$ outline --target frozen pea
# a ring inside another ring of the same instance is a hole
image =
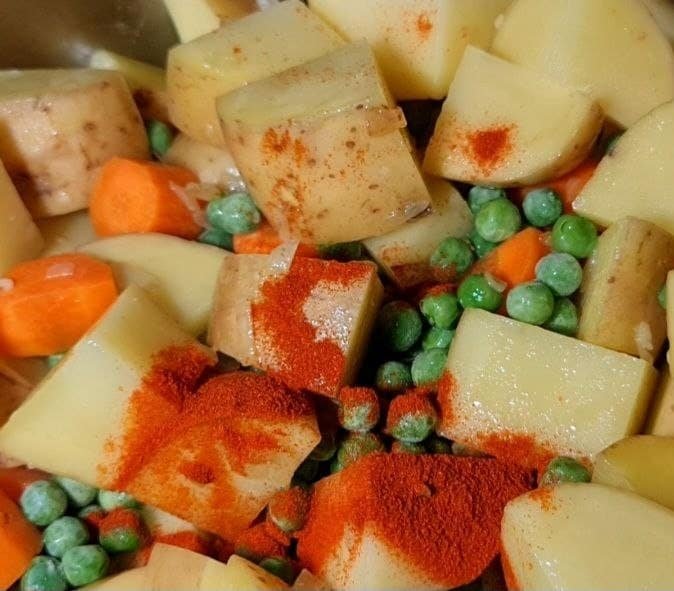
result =
[[[335,438],[335,434],[331,431],[328,431],[322,434],[320,442],[312,451],[309,457],[310,459],[322,462],[330,460],[336,452],[337,446]]]
[[[48,525],[63,515],[67,509],[68,499],[64,490],[56,483],[52,481],[42,480],[33,483],[26,488],[22,494],[20,500],[21,507],[27,519],[36,525],[44,527]]]
[[[218,247],[229,251],[233,250],[233,235],[221,229],[213,228],[207,228],[198,237],[198,242]]]
[[[540,325],[549,320],[553,313],[555,302],[553,292],[545,285],[538,282],[529,282],[517,286],[510,291],[506,300],[506,308],[509,316],[514,319],[527,323],[535,325]]]
[[[389,361],[379,366],[376,375],[376,386],[378,390],[387,393],[392,393],[399,392],[413,385],[413,383],[409,366],[404,363],[396,361]]]
[[[331,471],[336,472],[340,471],[359,459],[373,453],[386,451],[384,445],[379,437],[373,433],[369,432],[367,433],[350,433],[341,443],[331,466]]]
[[[173,143],[174,135],[173,130],[166,123],[156,120],[149,120],[146,125],[147,134],[151,151],[155,157],[160,158],[166,154]]]
[[[555,251],[567,253],[579,259],[587,258],[593,251],[596,245],[598,237],[596,228],[593,223],[584,217],[568,214],[560,217],[555,224],[552,231],[552,245]]]
[[[71,504],[77,507],[83,507],[94,502],[98,494],[98,489],[76,480],[65,477],[56,477],[55,480],[58,484],[66,493]]]
[[[448,330],[435,327],[431,327],[426,333],[422,341],[422,349],[425,351],[432,349],[448,349],[452,342],[455,334],[455,330]]]
[[[568,253],[551,253],[540,260],[536,266],[536,278],[541,282],[548,286],[557,296],[569,296],[578,290],[581,284],[583,276],[583,271],[581,266],[577,259]]]
[[[43,536],[44,546],[47,553],[54,557],[61,558],[66,552],[72,548],[85,544],[89,541],[89,533],[83,522],[79,518],[68,516],[64,516],[52,522],[44,531]]]
[[[447,349],[429,349],[418,353],[414,358],[411,369],[411,373],[414,384],[417,386],[432,384],[436,382],[441,378],[443,370],[447,360]]]
[[[498,243],[503,241],[515,234],[519,229],[521,225],[521,216],[517,207],[507,199],[501,198],[489,202],[485,206],[480,209],[475,218],[475,228],[479,235],[485,240]]]
[[[482,186],[472,186],[469,192],[468,199],[468,204],[471,211],[475,216],[487,203],[499,199],[505,199],[507,196],[505,190],[497,188]]]
[[[452,327],[461,314],[461,310],[458,302],[458,298],[453,294],[448,292],[428,295],[421,300],[420,307],[422,313],[429,323],[432,326],[444,329],[448,329]]]
[[[394,301],[385,305],[381,310],[379,314],[378,321],[379,331],[381,335],[385,346],[390,350],[396,352],[404,352],[412,348],[419,339],[421,335],[423,324],[420,316],[416,309],[406,302],[402,301]]]
[[[262,560],[259,564],[263,569],[290,585],[293,581],[294,575],[294,571],[291,563],[287,559],[280,557],[269,557]]]
[[[397,440],[392,443],[391,452],[397,454],[424,455],[427,451],[423,444],[419,443],[406,442]]]
[[[523,202],[523,208],[524,214],[528,222],[533,226],[541,228],[553,225],[562,214],[563,208],[561,200],[558,194],[553,190],[549,188],[541,188],[529,192],[526,196]]]
[[[109,566],[109,558],[106,552],[99,545],[83,545],[71,549],[63,556],[62,563],[63,571],[68,582],[73,586],[79,587],[90,584],[104,577],[107,573]]]
[[[21,591],[64,591],[68,588],[68,583],[63,572],[60,562],[55,558],[44,556],[38,556],[32,560],[30,566],[24,574],[21,580],[20,587]]]
[[[211,227],[222,230],[233,235],[249,233],[257,229],[262,219],[261,215],[251,197],[246,193],[235,193],[212,201],[208,204],[206,212],[207,220]]]
[[[136,499],[130,494],[123,492],[100,490],[98,494],[98,501],[101,507],[106,511],[111,511],[117,508],[133,508],[131,509],[139,508],[140,505]]]
[[[465,273],[472,265],[475,259],[473,252],[468,242],[462,239],[451,237],[441,242],[431,256],[430,262],[430,266],[452,277],[456,277]]]
[[[552,315],[543,326],[547,329],[567,336],[576,336],[579,321],[576,307],[572,301],[567,298],[561,298],[555,302],[555,304]]]
[[[587,468],[576,460],[569,457],[561,456],[552,460],[548,465],[541,478],[541,486],[551,486],[565,482],[590,482],[591,476]]]
[[[490,281],[484,275],[471,275],[465,279],[460,285],[457,292],[460,304],[464,308],[477,308],[489,311],[495,311],[501,306],[502,300],[502,295]]]

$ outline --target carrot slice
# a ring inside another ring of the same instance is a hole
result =
[[[240,254],[268,254],[283,243],[279,235],[268,222],[263,221],[256,231],[250,233],[237,235],[233,236],[233,248],[235,253]],[[319,258],[318,250],[313,245],[300,244],[297,251],[297,256],[311,258]]]
[[[163,233],[194,240],[202,230],[195,220],[194,213],[176,191],[191,183],[198,183],[198,178],[193,172],[181,167],[165,165],[153,162],[118,158],[113,158],[104,165],[90,201],[90,214],[95,231],[102,236],[110,236],[129,233]]]
[[[5,494],[13,501],[18,503],[23,492],[28,486],[34,482],[51,478],[48,474],[39,470],[22,467],[14,467],[10,468],[0,468],[0,492]]]
[[[0,589],[7,589],[22,576],[29,566],[33,557],[39,553],[42,545],[42,538],[39,531],[26,520],[17,505],[4,493],[0,492]]]
[[[504,282],[511,288],[519,284],[535,279],[535,267],[539,260],[551,252],[547,243],[545,234],[539,230],[530,227],[516,234],[501,244],[473,267],[472,273],[489,273],[496,278]]]
[[[14,283],[10,290],[0,293],[0,355],[15,357],[45,356],[64,352],[77,342],[115,300],[117,292],[112,270],[109,265],[83,254],[64,254],[21,263],[9,271],[5,276]]]
[[[565,213],[573,213],[573,202],[593,175],[598,165],[597,161],[593,159],[588,159],[571,171],[563,176],[549,182],[523,188],[517,190],[517,198],[521,203],[528,193],[536,189],[543,188],[550,188],[557,192],[562,201]]]

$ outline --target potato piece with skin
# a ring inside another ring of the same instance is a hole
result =
[[[606,116],[625,128],[630,126],[653,109],[674,98],[674,59],[672,48],[641,0],[553,0],[547,3],[536,0],[516,0],[505,14],[493,42],[491,51],[502,58],[537,72],[564,85],[586,93],[599,103]]]
[[[674,582],[671,567],[671,556],[674,551],[674,512],[631,493],[597,484],[568,484],[537,490],[511,501],[505,510],[501,537],[508,588],[524,591],[584,591],[591,589],[618,591],[629,589],[656,591],[673,588]]]
[[[91,190],[101,166],[111,157],[148,158],[149,154],[145,129],[126,83],[120,73],[86,69],[76,70],[17,70],[0,72],[0,155],[23,200],[34,217],[46,217],[63,214],[86,208]]]
[[[44,249],[40,256],[50,256],[72,252],[84,245],[96,240],[97,236],[94,230],[88,210],[84,210],[54,217],[39,219],[36,223],[44,239]]]
[[[0,274],[4,273],[18,263],[36,257],[43,248],[44,241],[40,233],[15,188],[1,161],[0,162]]]
[[[405,120],[400,110],[396,108],[381,77],[372,51],[365,42],[344,47],[322,57],[232,92],[218,100],[218,110],[228,144],[254,199],[273,227],[282,234],[309,244],[328,244],[358,240],[392,231],[427,208],[431,200],[404,132]]]
[[[174,140],[168,151],[163,158],[164,162],[171,165],[181,166],[190,170],[197,175],[201,183],[212,185],[229,192],[246,190],[246,186],[229,150],[225,147],[217,147],[197,141],[184,134],[179,134]]]
[[[98,466],[109,458],[108,443],[121,437],[124,413],[130,397],[151,365],[153,355],[170,346],[199,345],[159,310],[139,288],[132,286],[123,292],[97,324],[70,350],[59,364],[37,387],[30,398],[13,415],[0,432],[0,452],[46,471],[71,477],[93,485],[105,486],[111,483],[99,474]],[[96,405],[91,404],[91,392],[96,392]],[[204,355],[212,356],[204,346]]]
[[[225,146],[215,107],[216,98],[242,86],[318,57],[342,45],[341,37],[298,0],[287,0],[265,11],[256,13],[225,25],[213,33],[175,47],[168,53],[167,84],[169,96],[169,109],[172,122],[182,131],[194,139],[217,146]]]
[[[103,579],[92,584],[81,588],[85,591],[138,591],[141,589],[144,591],[165,591],[151,585],[150,580],[150,570],[146,567],[131,569]]]
[[[83,246],[79,250],[111,264],[118,287],[123,288],[133,284],[141,286],[159,307],[172,317],[189,333],[198,336],[206,330],[211,311],[214,292],[220,268],[225,257],[234,256],[222,249],[168,235],[151,234],[130,234],[99,240]]]
[[[118,71],[123,75],[132,92],[134,100],[140,112],[144,119],[156,119],[165,122],[169,122],[168,109],[168,97],[166,91],[165,73],[162,68],[126,57],[113,52],[101,49],[94,52],[91,56],[89,62],[89,67],[96,69]]]
[[[271,574],[257,565],[237,555],[232,555],[227,562],[226,579],[221,581],[219,586],[216,584],[219,582],[213,579],[212,583],[208,579],[202,582],[202,589],[205,589],[204,583],[212,585],[207,588],[216,591],[281,591],[289,588],[285,582]],[[321,591],[315,587],[314,591]]]
[[[234,255],[223,260],[215,296],[208,341],[215,349],[235,358],[243,365],[255,366],[278,376],[293,388],[304,389],[335,397],[341,386],[352,383],[363,357],[383,295],[383,289],[373,264],[364,262],[342,263],[312,259],[296,258],[289,269],[279,268],[279,264],[289,264],[276,253],[269,255]],[[307,356],[300,352],[310,349],[313,355]]]
[[[364,38],[372,45],[387,82],[397,99],[441,99],[445,97],[466,45],[470,44],[484,48],[488,47],[493,36],[495,19],[509,4],[511,0],[417,0],[412,4],[407,0],[309,0],[309,7],[335,27],[347,40],[354,41]]]
[[[182,0],[164,0],[164,4],[170,15],[181,42],[185,43],[216,30],[224,23],[246,16],[256,11],[258,7],[256,0],[193,0],[189,2]]]
[[[563,455],[589,460],[610,444],[640,430],[657,374],[650,364],[638,359],[477,309],[464,311],[450,350],[444,375],[440,383],[438,400],[441,410],[440,434],[470,447],[535,468],[540,468],[554,456]]]
[[[640,357],[651,362],[657,357],[666,337],[666,325],[665,312],[658,301],[658,293],[665,281],[669,269],[674,268],[674,237],[654,224],[632,217],[628,217],[613,223],[600,237],[596,248],[585,266],[581,288],[580,311],[578,338],[594,344]]]
[[[221,588],[226,579],[227,568],[225,564],[203,555],[175,546],[160,543],[154,545],[147,565],[144,569],[146,573],[145,585],[136,589],[149,589],[155,591],[179,591],[187,589],[198,591],[216,591]],[[220,587],[212,585],[214,579]]]
[[[670,102],[654,110],[627,130],[610,153],[603,158],[594,174],[573,203],[573,211],[590,219],[598,225],[605,227],[626,216],[633,216],[654,223],[674,235],[674,201],[670,200],[671,188],[674,184],[674,169],[671,165],[671,146],[674,141],[674,102]]]
[[[408,288],[434,279],[434,274],[429,264],[430,258],[434,251],[445,238],[451,237],[464,238],[470,233],[473,223],[473,217],[465,201],[458,191],[448,182],[442,179],[429,178],[425,180],[431,196],[432,203],[428,211],[411,220],[392,232],[365,240],[363,244],[370,254],[386,274],[401,288]]]
[[[650,408],[644,432],[648,434],[670,437],[674,437],[674,384],[668,363],[661,371],[661,378]]]
[[[520,66],[509,63],[474,47],[467,47],[450,88],[425,156],[423,169],[429,174],[480,185],[505,186],[530,185],[559,176],[573,168],[586,157],[601,129],[603,117],[598,105],[583,94],[560,85]],[[490,80],[489,92],[484,89],[484,80]]]
[[[598,455],[594,464],[592,482],[627,490],[654,501],[670,509],[674,509],[674,438],[649,435],[639,435],[624,439],[613,444]]]
[[[643,0],[655,20],[662,31],[670,42],[670,43],[674,43],[674,4],[669,0]]]
[[[7,358],[0,360],[0,426],[6,423],[11,415],[27,398],[33,389],[48,372],[48,367],[43,358]]]

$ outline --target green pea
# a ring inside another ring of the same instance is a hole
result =
[[[403,352],[412,348],[419,339],[421,335],[423,326],[422,320],[416,309],[406,302],[402,301],[394,301],[385,305],[381,310],[379,314],[378,321],[379,330],[385,345],[389,350],[396,352]]]
[[[521,225],[521,216],[517,207],[507,199],[499,198],[486,204],[477,214],[475,218],[475,228],[479,235],[485,240],[498,243],[503,241],[515,234],[519,229]]]
[[[63,516],[50,524],[43,532],[43,539],[45,548],[48,554],[55,557],[60,558],[70,549],[87,543],[89,540],[89,533],[84,523],[75,517],[67,516]]]
[[[563,210],[562,202],[558,194],[554,190],[547,188],[541,188],[529,192],[526,196],[523,202],[523,212],[528,222],[533,226],[541,228],[553,225],[562,214]]]
[[[667,310],[667,288],[666,284],[664,284],[659,291],[657,297],[658,301],[660,305],[663,309]]]
[[[400,441],[397,440],[392,443],[391,452],[399,454],[422,455],[428,452],[422,443],[415,443]]]
[[[117,509],[116,514],[112,514],[116,518],[120,511],[128,514],[123,523],[109,527],[106,521],[111,515],[105,518],[101,524],[99,535],[99,544],[108,552],[113,554],[136,551],[141,546],[142,538],[142,534],[140,518],[133,509]]]
[[[234,235],[249,233],[257,229],[261,221],[261,215],[251,197],[246,193],[236,193],[210,202],[207,207],[206,214],[209,224],[214,228],[219,229]]]
[[[364,249],[362,243],[358,242],[348,242],[329,245],[320,245],[318,249],[322,258],[332,260],[346,262],[354,260],[360,260],[364,258]]]
[[[552,291],[544,284],[537,282],[530,282],[516,286],[509,292],[506,302],[506,308],[509,316],[513,319],[535,325],[540,325],[549,320],[553,313],[555,301]]]
[[[318,477],[320,469],[320,462],[313,459],[308,459],[302,462],[295,472],[291,484],[300,486],[307,485],[315,481]]]
[[[411,369],[412,378],[415,385],[420,386],[436,383],[442,377],[442,373],[447,360],[447,349],[430,349],[428,350],[419,352],[414,358]]]
[[[473,275],[466,278],[460,285],[457,291],[459,302],[464,309],[477,308],[489,311],[496,311],[501,305],[503,299],[502,295],[484,275]]]
[[[376,375],[375,381],[377,389],[386,393],[396,393],[411,387],[413,383],[409,366],[404,363],[396,361],[388,361],[379,366]]]
[[[205,230],[199,235],[198,240],[201,243],[218,247],[229,251],[233,251],[233,237],[230,233],[220,229],[214,228],[210,228]]]
[[[570,457],[561,456],[552,460],[548,465],[541,478],[540,482],[541,486],[551,486],[566,482],[590,482],[591,478],[590,472],[581,463]]]
[[[436,435],[432,435],[425,443],[426,448],[430,454],[452,454],[452,443],[448,440]]]
[[[452,278],[462,275],[471,267],[474,262],[475,258],[470,246],[465,240],[451,237],[442,241],[431,256],[430,263],[432,267],[446,273]]]
[[[54,479],[57,483],[66,493],[71,504],[77,507],[83,507],[92,503],[97,497],[98,489],[76,480],[65,477],[56,477]]]
[[[290,585],[293,581],[294,577],[294,571],[291,563],[287,559],[279,557],[270,557],[264,559],[259,563],[260,567]]]
[[[453,330],[442,329],[437,327],[431,327],[425,335],[422,341],[422,349],[425,351],[432,349],[448,349],[452,342],[456,332]]]
[[[424,409],[419,408],[412,411],[403,413],[395,419],[393,423],[389,422],[387,426],[390,433],[395,439],[411,443],[421,443],[433,434],[438,419],[437,414],[432,404],[430,400]]]
[[[20,587],[21,591],[64,591],[68,588],[68,583],[63,572],[60,562],[55,558],[44,556],[38,556],[32,560],[28,569],[24,574],[21,580]]]
[[[576,215],[563,215],[558,219],[553,228],[552,233],[552,245],[554,250],[567,253],[579,259],[587,258],[593,251],[597,242],[597,230],[593,223],[587,219]]]
[[[331,466],[331,472],[337,472],[347,467],[351,464],[365,456],[373,453],[386,451],[384,445],[379,437],[373,433],[370,432],[366,433],[350,433],[341,443],[338,449],[337,454]]]
[[[541,259],[536,266],[536,278],[551,289],[556,296],[569,296],[578,290],[582,282],[583,274],[582,268],[578,260],[568,253],[562,253],[558,252],[549,254]]]
[[[423,315],[427,320],[431,326],[447,329],[451,328],[458,318],[461,312],[457,297],[453,294],[447,293],[434,294],[426,296],[420,303],[420,308]]]
[[[309,457],[310,459],[322,462],[330,460],[336,452],[337,446],[335,438],[335,434],[331,431],[328,431],[322,434],[320,442],[312,451]]]
[[[468,203],[471,212],[475,215],[489,202],[499,199],[506,199],[506,193],[503,189],[479,186],[474,186],[469,190]]]
[[[166,154],[173,143],[174,135],[173,131],[166,123],[156,120],[149,120],[146,125],[146,129],[151,151],[157,158],[160,158]]]
[[[81,509],[77,514],[80,519],[85,520],[91,515],[97,514],[98,515],[104,515],[105,511],[100,505],[96,504],[91,504]]]
[[[288,489],[278,492],[271,500],[268,505],[267,512],[268,519],[282,531],[287,534],[291,534],[302,529],[306,522],[311,500],[311,492],[301,487],[295,486]]]
[[[100,490],[98,494],[98,501],[101,507],[106,511],[111,511],[117,508],[128,508],[135,509],[140,507],[140,505],[136,499],[130,494],[123,492]]]
[[[624,133],[620,132],[612,136],[606,144],[605,155],[609,156],[613,155],[617,147],[619,141]]]
[[[104,577],[107,573],[109,566],[109,559],[107,554],[99,545],[83,545],[71,549],[63,556],[62,563],[63,571],[68,582],[73,586],[79,587],[90,584]]]
[[[67,509],[68,499],[64,490],[54,482],[50,481],[42,480],[33,483],[25,489],[20,498],[20,503],[24,514],[28,520],[36,525],[45,527],[63,515]]]
[[[356,390],[362,394],[356,398],[344,396],[340,398],[338,412],[338,419],[341,426],[348,431],[361,432],[369,431],[375,427],[379,419],[380,408],[378,399],[374,391],[366,388]]]
[[[579,323],[577,310],[572,301],[567,298],[561,298],[555,302],[555,306],[551,318],[543,325],[546,329],[568,336],[575,336],[577,332]]]
[[[470,235],[469,238],[475,252],[478,258],[482,259],[483,258],[498,246],[498,243],[485,240],[478,234],[476,230],[473,230]]]
[[[58,365],[62,360],[64,356],[64,354],[55,354],[47,357],[46,360],[47,368],[52,369]]]

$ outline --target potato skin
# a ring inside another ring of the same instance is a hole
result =
[[[34,217],[40,218],[64,214],[86,208],[90,193],[101,166],[111,157],[148,158],[149,152],[145,129],[126,82],[119,73],[90,70],[32,71],[13,73],[9,91],[0,90],[0,156],[25,203]],[[0,84],[9,75],[0,74]]]

